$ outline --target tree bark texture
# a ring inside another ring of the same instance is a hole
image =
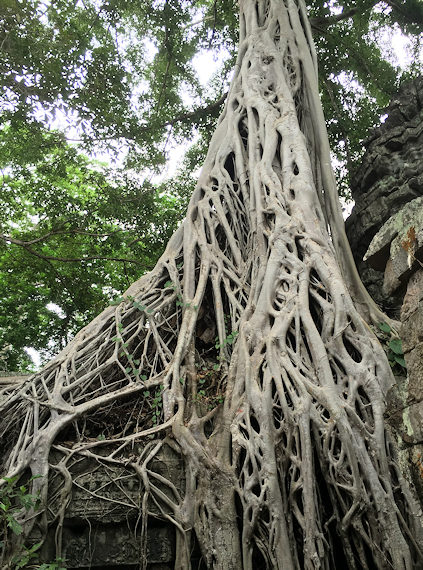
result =
[[[356,308],[374,318],[379,316],[358,280],[346,242],[330,162],[327,137],[318,94],[316,60],[305,6],[302,0],[240,0],[240,46],[232,85],[186,217],[153,271],[131,286],[120,303],[107,309],[77,336],[63,352],[21,388],[4,395],[0,416],[5,475],[44,475],[31,483],[46,502],[50,478],[61,478],[64,496],[61,512],[44,511],[28,518],[24,532],[57,524],[57,551],[60,556],[60,527],[74,479],[74,466],[81,456],[101,463],[121,464],[138,476],[142,493],[140,534],[145,539],[151,501],[177,531],[177,568],[190,568],[190,553],[195,535],[207,568],[223,569],[414,568],[421,567],[421,514],[395,462],[395,455],[384,426],[385,395],[393,379],[384,351]],[[170,446],[184,462],[186,485],[183,491],[150,467],[162,447]],[[100,441],[88,440],[89,426],[107,425],[107,437]],[[143,452],[136,457],[130,452],[135,441],[143,443]],[[71,448],[63,444],[64,433],[72,433],[75,441]],[[112,414],[118,413],[122,421],[110,426]],[[148,564],[143,554],[140,565]]]

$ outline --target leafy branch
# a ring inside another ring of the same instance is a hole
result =
[[[67,263],[82,262],[97,260],[112,261],[142,265],[141,261],[134,259],[117,257],[99,256],[88,256],[71,258],[48,255],[43,254],[32,249],[27,243],[30,243],[6,235],[0,234],[0,238],[4,241],[23,248],[29,253],[34,256],[47,261],[58,261]]]

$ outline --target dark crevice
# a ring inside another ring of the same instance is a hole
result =
[[[231,152],[226,159],[225,164],[224,162],[224,167],[228,173],[232,181],[235,181],[236,177],[235,176],[235,156],[233,152]]]
[[[360,363],[362,360],[362,355],[360,351],[355,347],[353,343],[349,341],[345,334],[342,337],[343,343],[346,350],[349,355],[356,363]]]

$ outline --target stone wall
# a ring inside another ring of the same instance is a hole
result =
[[[414,81],[404,84],[387,109],[388,118],[366,142],[367,149],[360,167],[353,178],[352,192],[356,203],[351,216],[346,223],[347,232],[361,277],[374,298],[389,315],[402,321],[399,330],[408,375],[399,376],[389,396],[387,419],[392,427],[404,473],[414,485],[420,500],[423,505],[423,77]]]
[[[395,318],[399,318],[401,304],[406,288],[406,280],[398,283],[396,288],[382,292],[383,274],[389,255],[389,245],[368,263],[363,262],[363,258],[372,240],[381,227],[408,202],[423,195],[423,76],[415,81],[404,83],[397,95],[386,110],[387,120],[377,128],[365,142],[366,151],[359,168],[353,176],[351,186],[352,196],[356,203],[351,215],[346,222],[346,229],[359,272],[367,288],[381,307]]]
[[[73,480],[71,495],[65,504],[63,494],[63,471],[53,469],[49,481],[49,510],[56,513],[60,511],[60,506],[66,504],[62,526],[62,554],[68,570],[84,570],[90,568],[94,570],[138,570],[141,556],[142,531],[141,514],[145,488],[132,468],[82,457],[68,468]],[[170,570],[174,568],[176,540],[175,526],[171,524],[153,501],[148,500],[146,504],[149,519],[146,540],[147,569],[152,570]],[[171,481],[182,494],[185,487],[184,467],[179,456],[168,446],[164,445],[161,451],[148,465],[148,469],[159,477],[153,483],[167,496],[170,490],[160,482],[160,476]],[[55,558],[56,546],[56,525],[54,522],[49,529],[39,561],[50,561]],[[53,465],[60,465],[63,458],[58,445],[50,458]],[[41,536],[35,528],[31,538],[33,544],[40,541]],[[193,567],[200,562],[200,551],[193,553]],[[137,444],[132,452],[142,454]]]

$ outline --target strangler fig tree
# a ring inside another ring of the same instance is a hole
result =
[[[5,561],[36,526],[44,537],[50,527],[56,528],[56,556],[62,556],[61,529],[81,458],[89,457],[95,465],[119,465],[138,478],[141,500],[139,507],[140,567],[147,568],[146,543],[150,505],[176,529],[176,568],[190,569],[192,545],[198,543],[206,567],[224,570],[251,569],[383,568],[408,569],[422,567],[420,512],[399,470],[383,418],[386,394],[393,376],[382,348],[363,319],[380,318],[358,279],[345,237],[330,161],[328,143],[318,92],[316,59],[304,0],[240,0],[240,29],[239,52],[231,88],[183,225],[173,236],[154,270],[132,285],[125,294],[78,334],[65,350],[23,386],[4,395],[0,413],[3,474],[8,477],[33,477],[31,493],[40,495],[42,509],[27,514],[22,541],[9,540]],[[177,453],[184,468],[185,486],[183,490],[153,468],[154,460],[167,446]],[[48,499],[51,480],[63,490],[57,511]],[[103,426],[102,438],[88,438],[94,426]]]

